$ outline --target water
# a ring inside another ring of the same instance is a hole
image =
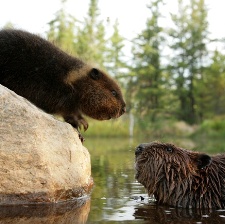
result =
[[[128,223],[173,224],[216,224],[225,223],[225,210],[217,210],[210,211],[206,210],[178,209],[167,206],[157,206],[153,198],[148,197],[143,186],[136,182],[134,168],[134,149],[139,143],[152,141],[153,139],[139,139],[134,140],[126,139],[94,139],[90,138],[86,140],[85,145],[88,149],[91,155],[92,167],[92,174],[95,184],[92,193],[90,197],[85,197],[81,199],[52,205],[31,205],[15,206],[11,207],[5,206],[0,206],[0,224],[4,223],[17,224],[76,224],[82,223],[93,224],[97,223],[101,224],[106,223]],[[163,139],[163,142],[172,142],[182,147],[190,149],[194,148],[208,153],[225,151],[225,143],[217,140],[213,141],[208,139],[199,140],[196,142],[186,139]]]
[[[145,140],[141,139],[132,141],[128,139],[88,139],[85,144],[85,145],[90,151],[92,163],[92,173],[95,184],[91,197],[91,203],[90,214],[89,212],[87,223],[147,223],[156,224],[171,223],[175,224],[188,223],[225,223],[225,210],[213,211],[182,209],[176,209],[166,206],[157,206],[155,203],[153,198],[148,197],[143,186],[136,182],[134,169],[134,150],[137,145],[142,142],[148,142],[152,139]],[[202,140],[197,143],[187,139],[163,139],[164,142],[171,142],[185,148],[190,149],[196,148],[200,151],[211,153],[214,152],[216,153],[225,151],[225,143],[223,142]]]

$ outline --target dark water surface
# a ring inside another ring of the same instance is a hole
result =
[[[92,163],[92,174],[95,184],[91,196],[82,198],[78,200],[50,205],[34,205],[4,206],[0,206],[0,224],[6,223],[10,224],[65,224],[88,223],[86,224],[102,223],[139,223],[162,224],[216,224],[225,223],[225,210],[210,211],[204,210],[178,209],[166,206],[157,206],[152,198],[148,197],[143,186],[136,182],[135,178],[134,163],[134,149],[140,143],[152,141],[153,139],[144,140],[142,139],[137,140],[123,139],[86,139],[85,145],[90,151]],[[163,139],[163,142],[170,142],[188,149],[193,149],[210,153],[214,153],[225,152],[225,141],[212,140],[206,139],[198,139],[197,143],[187,139]]]
[[[209,224],[225,223],[225,210],[213,211],[182,209],[176,209],[166,206],[158,206],[154,203],[154,199],[148,197],[143,186],[136,182],[134,169],[134,149],[139,143],[152,141],[152,139],[145,140],[113,139],[88,139],[85,144],[85,145],[90,151],[92,163],[92,173],[95,184],[91,197],[91,206],[88,218],[87,223],[143,223],[158,224],[171,223],[175,224],[188,223],[197,223],[195,224],[205,223]],[[163,142],[170,142],[185,148],[190,149],[194,148],[200,151],[211,153],[225,152],[225,142],[211,141],[203,139],[197,143],[187,139],[164,139]]]

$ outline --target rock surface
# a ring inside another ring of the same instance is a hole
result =
[[[39,109],[23,98],[6,88],[0,85],[0,204],[42,202],[57,202],[67,199],[76,198],[88,194],[93,184],[91,173],[90,155],[86,148],[80,142],[77,132],[67,123],[56,120],[53,116],[46,113]]]

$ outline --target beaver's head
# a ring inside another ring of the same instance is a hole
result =
[[[107,120],[113,118],[117,118],[121,116],[126,110],[126,105],[123,98],[121,90],[118,85],[113,79],[103,72],[95,68],[87,69],[89,68],[83,68],[87,71],[85,75],[80,75],[80,78],[76,79],[72,84],[76,90],[76,94],[78,94],[80,111],[84,114],[92,118],[99,120]]]
[[[148,191],[149,194],[155,194],[158,198],[160,194],[162,198],[167,198],[174,193],[176,189],[177,195],[185,193],[188,187],[190,187],[192,183],[192,176],[198,176],[202,169],[206,168],[211,162],[211,159],[208,155],[190,151],[177,147],[174,145],[166,143],[153,142],[151,143],[147,143],[141,144],[136,148],[135,153],[136,158],[135,162],[136,166],[136,179],[142,184],[143,184]]]

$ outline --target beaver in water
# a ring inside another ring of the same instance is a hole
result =
[[[117,83],[108,75],[104,72],[85,63],[81,60],[66,53],[48,41],[38,36],[25,31],[12,29],[4,29],[0,31],[0,84],[4,85],[18,94],[26,98],[40,108],[48,113],[61,115],[66,121],[76,128],[84,126],[85,131],[88,127],[88,122],[83,118],[83,114],[98,120],[105,120],[113,118],[117,118],[123,114],[126,110],[125,105],[121,91]]]
[[[147,190],[149,195],[154,195],[158,204],[165,204],[176,207],[195,208],[216,208],[218,209],[225,208],[225,155],[222,154],[211,156],[201,153],[187,150],[168,143],[153,142],[141,144],[135,149],[136,178]]]

